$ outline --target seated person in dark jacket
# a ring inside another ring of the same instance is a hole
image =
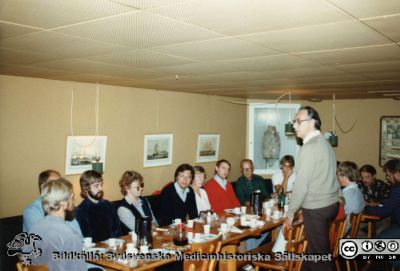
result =
[[[120,222],[114,205],[110,202],[103,199],[103,182],[102,175],[97,172],[92,170],[88,170],[83,173],[80,178],[81,196],[84,199],[78,207],[77,207],[75,212],[77,220],[80,226],[84,237],[92,237],[94,243],[96,242],[119,236],[119,232]]]
[[[135,231],[135,226],[136,220],[145,217],[151,217],[153,225],[157,226],[157,222],[151,209],[149,202],[145,198],[141,197],[143,190],[144,185],[143,178],[141,174],[133,170],[129,171],[126,171],[119,182],[121,193],[125,196],[120,205],[117,211],[121,222],[121,235],[127,235],[131,231]]]
[[[160,210],[160,215],[159,222],[160,226],[170,225],[175,218],[179,218],[183,221],[189,219],[193,219],[198,217],[198,214],[194,192],[190,185],[194,175],[194,171],[193,167],[188,164],[182,164],[175,170],[175,181],[163,189],[160,196],[161,197],[160,202],[161,203]]]

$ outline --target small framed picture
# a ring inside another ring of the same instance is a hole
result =
[[[382,116],[380,120],[380,142],[379,161],[379,165],[382,166],[390,159],[400,159],[400,116]]]
[[[87,170],[92,170],[92,163],[99,159],[99,161],[103,163],[103,168],[105,171],[105,160],[106,150],[107,136],[68,136],[67,139],[66,164],[65,173],[67,175],[80,174]]]
[[[168,165],[172,164],[173,134],[155,134],[153,135],[145,135],[144,140],[144,167],[151,167]]]
[[[216,161],[218,160],[220,135],[218,134],[199,134],[198,136],[197,147],[197,157],[196,162],[209,162]]]

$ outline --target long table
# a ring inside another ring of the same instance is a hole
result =
[[[226,245],[239,243],[240,241],[254,236],[259,236],[262,232],[271,231],[271,239],[276,240],[278,232],[277,228],[283,224],[285,217],[275,220],[271,219],[267,220],[264,215],[259,219],[266,222],[263,226],[254,229],[246,228],[240,226],[240,220],[236,221],[235,226],[243,230],[243,233],[233,233],[231,232],[222,234],[222,246]],[[99,260],[90,260],[89,262],[102,266],[108,269],[115,270],[129,271],[134,270],[138,271],[151,270],[155,268],[175,261],[175,257],[173,255],[170,259],[166,259],[153,261],[152,260],[138,261],[137,266],[131,267],[123,263],[113,260],[108,260],[103,257]],[[178,248],[173,245],[172,240],[173,236],[170,230],[167,232],[159,231],[155,231],[156,233],[153,237],[153,248],[172,248],[170,249]],[[125,242],[120,252],[124,252],[126,248],[126,244],[132,242],[131,236],[127,235],[118,238],[124,240]],[[215,221],[212,225],[210,233],[218,234],[218,230],[221,222]],[[107,247],[107,245],[100,242],[95,245],[98,247]],[[222,217],[228,217],[233,215],[227,214]],[[188,245],[185,250],[190,250],[190,245]],[[167,226],[165,229],[169,229]]]

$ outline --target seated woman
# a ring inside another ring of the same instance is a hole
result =
[[[280,163],[280,167],[281,171],[278,172],[272,176],[272,180],[275,192],[279,194],[282,187],[284,191],[285,192],[291,192],[292,190],[295,179],[295,174],[293,170],[295,164],[293,156],[289,155],[286,155],[281,158]]]
[[[143,190],[144,185],[143,178],[141,174],[133,170],[129,171],[126,171],[122,176],[119,182],[120,189],[124,197],[118,209],[118,215],[120,219],[121,223],[121,234],[124,235],[128,234],[131,231],[135,231],[135,226],[136,220],[142,217],[152,217],[152,224],[157,226],[157,222],[152,211],[149,202],[145,198],[141,197]]]
[[[356,164],[352,162],[348,161],[343,161],[345,162],[341,162],[337,170],[337,178],[340,184],[343,189],[342,191],[344,200],[344,210],[348,220],[346,228],[347,233],[351,226],[349,218],[351,213],[355,213],[356,214],[360,213],[364,210],[365,204],[363,195],[361,191],[360,191],[356,182],[359,179],[358,168]]]
[[[175,181],[164,188],[161,193],[160,198],[160,213],[159,222],[160,226],[164,226],[172,224],[173,220],[177,218],[182,219],[182,221],[189,219],[193,219],[198,217],[198,213],[196,203],[195,194],[192,188],[189,186],[193,178],[194,174],[194,170],[192,166],[188,164],[182,164],[176,169],[174,177]]]
[[[197,208],[199,215],[201,211],[206,211],[211,209],[211,206],[208,197],[207,192],[202,188],[206,178],[206,174],[204,168],[201,166],[194,166],[195,175],[192,181],[191,186],[195,193],[196,203]]]

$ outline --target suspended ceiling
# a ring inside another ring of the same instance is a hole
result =
[[[194,0],[2,0],[0,4],[0,74],[85,82],[98,82],[103,84],[259,99],[273,99],[290,90],[293,99],[331,98],[334,92],[338,99],[379,98],[400,96],[400,0]]]

